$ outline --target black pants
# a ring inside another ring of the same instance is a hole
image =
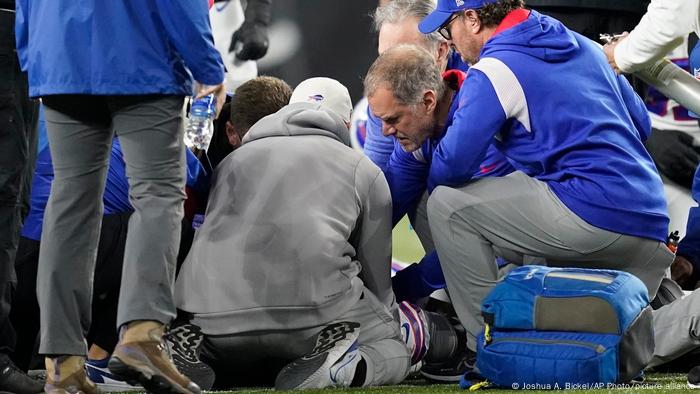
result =
[[[116,319],[122,272],[124,252],[130,212],[118,214],[107,215],[103,216],[95,268],[92,304],[92,322],[86,337],[89,345],[95,344],[111,354],[118,340],[118,336]],[[12,308],[11,321],[17,332],[17,343],[12,359],[21,369],[30,369],[39,359],[37,353],[37,339],[40,324],[39,309],[36,292],[37,273],[40,245],[39,241],[20,237],[15,267],[17,274],[17,289]],[[182,235],[178,258],[178,269],[189,251],[194,233],[189,220],[185,219],[182,226]]]
[[[13,268],[22,219],[28,210],[28,196],[36,153],[36,132],[38,113],[38,101],[28,98],[28,84],[26,74],[21,72],[14,48],[15,43],[14,30],[14,13],[0,10],[0,353],[8,353],[13,350],[15,343],[15,331],[9,321],[10,308],[16,280],[16,276]]]
[[[116,320],[127,228],[130,212],[119,214],[107,215],[103,216],[95,269],[92,305],[92,323],[87,334],[88,343],[97,345],[109,352],[113,351],[118,339]],[[36,293],[36,284],[40,242],[21,237],[17,254],[16,267],[18,281],[16,294],[11,315],[12,324],[18,331],[16,350],[12,358],[20,368],[28,368],[35,353],[35,347],[39,330],[39,308]]]

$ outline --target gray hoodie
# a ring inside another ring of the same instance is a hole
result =
[[[178,308],[194,314],[194,321],[208,335],[232,334],[263,330],[296,329],[321,325],[338,318],[355,305],[365,286],[391,309],[394,302],[390,278],[391,232],[391,197],[384,175],[369,159],[349,147],[349,132],[339,117],[315,104],[296,102],[255,123],[243,140],[243,145],[224,159],[216,169],[204,224],[197,230],[191,250],[183,265],[176,283],[176,300]]]

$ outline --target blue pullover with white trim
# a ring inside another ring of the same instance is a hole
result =
[[[644,104],[624,78],[613,72],[597,44],[565,28],[559,21],[533,11],[517,10],[508,15],[495,34],[484,45],[479,60],[469,71],[460,93],[460,108],[433,155],[428,181],[430,190],[439,185],[458,187],[470,181],[492,143],[505,155],[516,169],[544,182],[570,210],[591,225],[617,233],[662,241],[666,240],[669,220],[661,179],[642,142],[648,136],[651,126]],[[524,15],[522,20],[510,26],[503,26],[520,15]]]
[[[462,186],[474,178],[496,146],[516,169],[545,182],[570,210],[594,226],[618,233],[665,241],[668,229],[667,208],[660,177],[642,142],[651,132],[651,124],[644,104],[624,78],[613,73],[597,44],[565,28],[559,21],[532,11],[520,10],[508,16],[482,50],[479,62],[471,68],[460,90],[458,107],[449,126],[433,152],[429,168],[414,168],[414,177],[423,178],[423,171],[429,171],[429,191],[439,185]],[[397,300],[417,300],[444,286],[444,279],[437,256],[434,252],[425,256],[419,264],[409,266],[394,277],[393,284]],[[389,171],[387,175],[392,190],[395,217],[406,208],[397,205],[396,190],[400,190]],[[680,246],[691,250],[695,243],[684,240]]]

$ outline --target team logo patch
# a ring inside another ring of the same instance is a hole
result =
[[[324,96],[319,94],[317,94],[308,97],[308,101],[312,101],[319,102],[324,100]]]
[[[456,6],[460,7],[464,5],[464,0],[456,0],[455,3],[456,1]]]

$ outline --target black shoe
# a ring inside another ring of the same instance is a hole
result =
[[[171,328],[163,337],[174,363],[179,372],[186,376],[199,386],[203,390],[210,390],[214,384],[215,378],[215,374],[212,368],[199,359],[201,345],[204,339],[204,336],[199,327],[192,324],[183,324]]]
[[[646,376],[643,370],[638,375],[631,379],[629,383],[631,385],[643,385],[646,380]]]
[[[35,394],[44,392],[44,387],[43,383],[30,377],[24,372],[14,365],[14,364],[9,358],[5,358],[0,371],[0,392],[4,391],[16,394]]]
[[[466,349],[465,352],[441,363],[430,363],[424,362],[420,371],[421,375],[428,380],[443,383],[447,382],[454,383],[459,382],[464,374],[468,372],[476,371],[476,353],[470,350]]]
[[[688,374],[687,383],[689,387],[695,389],[699,389],[700,387],[700,365],[693,367]]]
[[[449,317],[442,315],[428,312],[430,327],[430,351],[423,360],[423,365],[420,372],[427,380],[438,382],[459,382],[464,374],[475,369],[476,353],[468,349],[466,331],[456,318]]]

